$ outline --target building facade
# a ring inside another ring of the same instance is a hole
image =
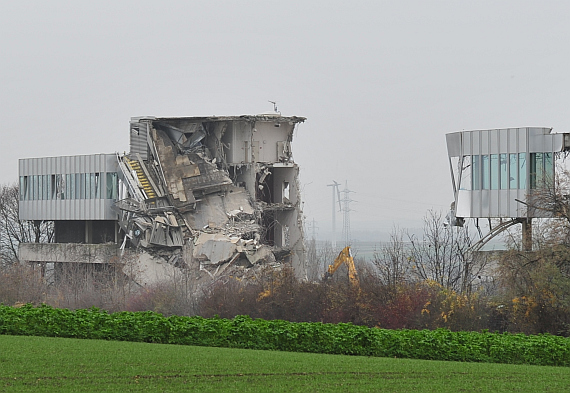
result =
[[[552,187],[555,175],[555,155],[570,148],[570,134],[554,134],[550,128],[521,128],[467,131],[451,133],[446,135],[448,154],[450,164],[454,198],[455,213],[458,218],[548,218],[551,214],[544,210],[528,209],[528,199],[535,189],[542,187]]]

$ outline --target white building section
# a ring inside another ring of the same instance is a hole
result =
[[[527,208],[534,189],[545,187],[553,187],[554,183],[556,154],[570,149],[570,133],[551,133],[551,128],[518,128],[466,131],[446,134],[447,145],[454,196],[451,221],[455,225],[462,225],[465,218],[517,218],[521,219],[546,218],[552,216],[549,211]]]
[[[111,209],[117,198],[118,180],[117,174],[118,168],[116,154],[95,154],[89,155],[19,159],[19,188],[20,192],[19,213],[19,219],[24,220],[117,220],[117,214]]]

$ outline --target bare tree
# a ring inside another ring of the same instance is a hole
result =
[[[424,219],[424,232],[422,240],[418,239],[413,235],[408,235],[411,242],[409,252],[409,259],[412,264],[412,273],[422,280],[431,280],[446,288],[462,293],[469,292],[472,283],[486,266],[486,259],[478,253],[470,252],[471,240],[467,227],[453,227],[445,225],[442,214],[430,210]]]
[[[338,255],[338,251],[334,250],[330,241],[326,241],[323,245],[316,250],[316,257],[317,277],[322,278],[327,270],[328,270],[328,266],[333,264],[335,259]]]
[[[408,257],[404,242],[404,231],[394,227],[391,233],[389,242],[381,246],[379,250],[374,253],[372,263],[376,268],[378,278],[382,284],[391,288],[396,288],[396,286],[405,282],[409,277],[409,270],[410,266]]]
[[[322,274],[317,254],[317,247],[316,240],[313,238],[308,241],[307,254],[307,266],[308,264],[307,272],[308,278],[307,276],[309,282],[314,282],[319,280],[323,273]]]
[[[52,221],[20,221],[18,216],[19,196],[19,188],[17,184],[11,185],[0,185],[0,265],[7,265],[18,261],[18,246],[20,243],[43,242],[52,242],[54,233]]]

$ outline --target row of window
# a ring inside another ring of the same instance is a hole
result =
[[[527,173],[527,153],[513,153],[507,154],[503,154],[477,155],[464,157],[464,170],[470,166],[471,170],[465,171],[465,179],[463,180],[462,189],[471,186],[471,190],[504,189],[527,189],[527,176],[530,183],[530,188],[533,189],[540,187],[548,183],[552,182],[554,173],[553,162],[553,153],[530,153],[530,166]],[[469,175],[471,175],[471,180],[468,179]]]
[[[118,187],[118,182],[117,173],[101,173],[96,173],[55,174],[47,175],[33,175],[20,177],[20,200],[60,200],[83,199],[117,199]]]

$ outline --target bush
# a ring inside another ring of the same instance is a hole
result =
[[[351,355],[394,357],[420,359],[562,366],[570,366],[570,339],[551,335],[528,336],[521,334],[507,334],[467,332],[452,332],[446,329],[428,330],[390,330],[357,326],[347,323],[332,324],[314,323],[296,323],[279,320],[270,321],[241,316],[232,319],[172,316],[168,318],[153,312],[120,312],[111,314],[100,309],[77,310],[57,309],[44,305],[37,307],[26,305],[20,308],[0,306],[0,334],[66,337],[225,347]]]

